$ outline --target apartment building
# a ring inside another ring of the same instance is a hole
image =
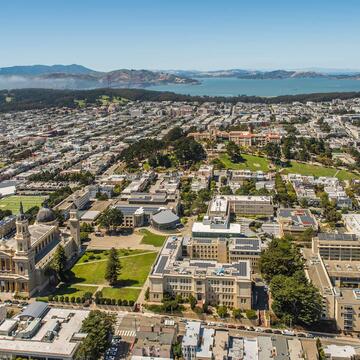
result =
[[[161,302],[163,297],[164,292],[174,295],[180,295],[187,299],[191,294],[199,301],[214,305],[225,305],[229,307],[247,309],[251,309],[252,299],[251,266],[249,260],[239,261],[231,264],[218,262],[214,260],[189,259],[183,257],[183,250],[184,246],[182,238],[172,236],[168,238],[151,271],[149,278],[150,301],[157,302]]]
[[[205,328],[200,322],[196,321],[190,321],[186,323],[185,334],[183,337],[181,345],[182,349],[182,353],[185,360],[192,360],[199,359],[206,360],[210,360],[214,359],[212,350],[214,341],[215,330],[210,328]]]

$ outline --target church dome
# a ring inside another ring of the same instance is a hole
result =
[[[39,223],[48,223],[52,222],[56,220],[56,218],[53,212],[50,208],[44,207],[42,207],[39,211],[36,218],[36,222]]]

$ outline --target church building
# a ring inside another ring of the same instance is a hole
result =
[[[34,296],[49,284],[49,279],[46,274],[46,270],[54,255],[58,246],[62,245],[69,261],[78,256],[81,250],[80,231],[80,225],[76,208],[70,211],[70,217],[68,221],[68,228],[60,228],[57,220],[53,212],[50,208],[44,207],[39,210],[34,224],[30,225],[24,213],[22,204],[20,204],[20,212],[16,219],[16,233],[14,237],[0,240],[0,293],[4,292],[28,297]]]

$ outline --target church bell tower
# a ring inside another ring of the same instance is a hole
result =
[[[29,230],[29,224],[27,219],[24,213],[23,208],[22,202],[20,202],[20,210],[18,215],[16,219],[16,230],[15,241],[16,239],[17,248],[16,252],[25,254],[29,252],[31,248],[31,236]]]

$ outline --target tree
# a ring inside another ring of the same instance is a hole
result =
[[[262,252],[259,263],[261,272],[263,275],[266,281],[270,281],[274,276],[279,275],[285,275],[290,276],[297,271],[302,269],[303,263],[301,256],[298,250],[292,243],[289,238],[284,238],[280,239],[274,238],[270,243],[267,249]]]
[[[120,268],[121,268],[117,252],[115,248],[111,248],[109,253],[105,274],[105,278],[109,283],[112,286],[116,284],[118,276],[120,272]]]
[[[62,245],[59,245],[57,248],[53,258],[51,262],[50,268],[54,271],[60,281],[64,279],[64,273],[66,268],[67,258],[65,252],[65,251]]]
[[[220,189],[220,194],[223,195],[232,195],[232,191],[230,186],[226,185],[227,186],[222,186]]]
[[[232,312],[233,317],[236,319],[241,319],[242,317],[242,313],[241,309],[233,309]]]
[[[184,135],[184,134],[181,128],[182,127],[177,126],[169,130],[169,132],[163,137],[164,142],[172,144],[171,143],[185,136]]]
[[[80,345],[75,355],[75,360],[96,360],[101,358],[105,351],[109,346],[111,337],[114,332],[115,316],[98,310],[92,310],[87,318],[83,322],[81,329],[81,333],[87,333],[86,337]]]
[[[192,310],[194,310],[197,303],[197,302],[196,298],[192,295],[190,293],[189,300],[190,306]]]
[[[226,306],[224,305],[220,306],[218,306],[217,311],[218,314],[220,318],[225,318],[228,314],[228,310]]]
[[[279,145],[275,143],[271,142],[270,142],[265,145],[264,150],[268,157],[272,159],[275,163],[279,163],[281,156],[281,150]]]
[[[123,216],[122,211],[115,207],[111,208],[109,208],[104,211],[99,217],[98,222],[99,225],[104,228],[108,231],[114,228],[116,228],[122,225],[123,221]]]
[[[186,164],[190,165],[205,158],[206,154],[201,144],[200,144],[191,138],[185,137],[175,141],[173,146],[175,155],[180,164],[184,165]]]
[[[145,300],[148,301],[150,296],[150,289],[148,286],[145,292]]]
[[[234,143],[233,141],[229,141],[226,146],[226,150],[228,155],[232,162],[237,163],[241,162],[244,160],[242,156],[241,155],[239,146]]]
[[[282,275],[277,275],[271,280],[270,287],[273,301],[272,305],[272,309],[277,316],[281,318],[291,319],[292,323],[308,326],[313,324],[320,320],[322,311],[322,299],[317,288],[314,287],[306,278],[303,270],[290,276]]]

